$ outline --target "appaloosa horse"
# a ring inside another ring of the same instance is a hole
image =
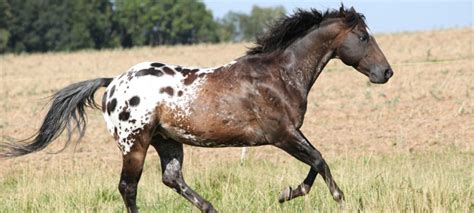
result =
[[[215,208],[187,185],[182,174],[183,144],[205,147],[232,147],[274,145],[310,166],[309,174],[297,188],[288,188],[282,192],[279,201],[284,202],[308,193],[318,173],[322,176],[335,200],[341,204],[344,200],[344,195],[333,179],[329,168],[321,154],[300,131],[307,106],[308,93],[323,69],[330,59],[336,58],[365,75],[374,83],[386,83],[393,73],[389,64],[366,26],[363,15],[352,9],[345,9],[342,5],[339,10],[332,10],[322,13],[316,10],[300,10],[276,23],[265,35],[257,39],[256,46],[250,49],[247,54],[224,66],[213,68],[193,68],[156,62],[148,62],[137,64],[116,78],[101,78],[76,83],[61,90],[53,96],[51,106],[40,129],[29,143],[3,143],[1,157],[19,156],[41,150],[56,139],[66,127],[69,135],[76,128],[82,137],[86,125],[84,107],[89,106],[98,107],[92,98],[99,87],[107,87],[102,99],[102,109],[108,130],[113,136],[123,154],[123,167],[118,188],[129,212],[137,212],[136,197],[138,184],[149,144],[155,148],[160,157],[163,183],[172,188],[204,212],[216,212]]]

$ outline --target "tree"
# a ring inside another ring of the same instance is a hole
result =
[[[40,26],[37,26],[32,23],[38,20],[38,15],[37,10],[41,10],[39,2],[23,1],[19,1],[7,0],[7,4],[10,6],[10,10],[11,16],[7,19],[7,23],[8,29],[10,33],[10,37],[8,41],[8,50],[18,52],[27,51],[41,45],[40,43],[41,39],[38,34],[31,32],[37,31]]]
[[[230,11],[221,19],[217,20],[220,26],[219,27],[219,32],[218,30],[219,37],[221,41],[230,41],[237,42],[242,40],[241,20],[245,19],[247,16],[246,14],[237,12]]]
[[[251,13],[249,17],[242,20],[243,35],[243,39],[250,40],[254,39],[256,35],[260,34],[266,31],[268,27],[271,23],[285,14],[286,12],[283,6],[271,7],[263,7],[253,6]]]
[[[10,32],[9,32],[7,24],[9,19],[11,19],[11,11],[9,3],[5,0],[0,0],[0,54],[6,52],[8,48],[8,46],[7,46],[10,36]]]
[[[187,44],[201,42],[218,42],[218,37],[216,31],[217,25],[214,21],[211,12],[207,10],[202,2],[191,0],[118,0],[115,2],[116,10],[116,20],[119,25],[119,31],[123,46],[150,45],[173,44]]]
[[[283,6],[271,7],[265,7],[253,6],[250,14],[248,15],[231,11],[226,14],[223,18],[219,20],[222,29],[225,29],[219,34],[221,38],[228,41],[229,37],[234,41],[240,41],[245,40],[249,41],[254,39],[256,35],[260,34],[266,31],[269,25],[277,19],[283,16],[286,12]]]
[[[250,15],[234,12],[230,12],[223,18],[217,21],[213,19],[212,14],[201,1],[189,0],[77,0],[73,1],[57,0],[0,0],[0,53],[9,52],[24,52],[67,51],[88,48],[98,49],[121,46],[127,47],[147,45],[178,44],[190,44],[204,42],[252,40],[256,34],[262,33],[271,21],[285,13],[284,7],[269,8],[254,6]]]
[[[31,52],[37,52],[67,50],[75,50],[85,48],[96,48],[111,47],[117,44],[113,38],[112,23],[112,3],[107,0],[79,0],[73,1],[51,0],[0,0],[0,12],[8,14],[0,17],[0,35],[2,35],[2,39],[0,39],[0,52],[4,38],[2,28],[3,22],[6,22],[8,39],[6,47],[8,51],[20,52],[24,51]]]
[[[68,25],[70,26],[71,30],[69,34],[69,42],[68,49],[75,50],[75,49],[90,48],[100,49],[102,48],[118,46],[119,42],[113,31],[113,4],[108,0],[77,0],[72,2],[72,7],[74,9],[68,19]]]

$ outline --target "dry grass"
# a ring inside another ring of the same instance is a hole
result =
[[[357,209],[360,201],[369,210],[421,210],[435,211],[451,210],[472,211],[474,115],[473,28],[425,32],[377,35],[377,40],[394,68],[395,74],[387,85],[369,85],[367,78],[338,61],[331,62],[318,80],[311,93],[303,131],[333,166],[334,175],[347,192],[350,209]],[[1,77],[0,82],[0,133],[3,140],[28,137],[39,125],[45,112],[46,96],[74,82],[99,77],[114,77],[140,61],[158,61],[184,65],[217,66],[240,56],[250,44],[222,44],[187,46],[40,54],[12,55],[0,56]],[[0,184],[6,190],[0,190],[0,211],[95,211],[120,211],[122,203],[116,187],[121,163],[120,153],[107,132],[99,111],[89,111],[89,128],[83,141],[73,154],[71,148],[58,155],[45,154],[61,147],[60,142],[45,151],[25,157],[0,161]],[[335,208],[325,189],[313,192],[306,198],[280,206],[275,202],[279,189],[290,183],[294,186],[304,178],[307,168],[273,147],[251,148],[249,164],[241,168],[237,165],[240,149],[233,148],[211,149],[186,147],[186,172],[193,185],[208,198],[216,202],[219,209],[230,211],[283,211],[296,210],[309,211],[320,208],[331,210]],[[150,158],[139,193],[142,207],[154,211],[170,208],[188,211],[189,207],[160,184],[155,152],[150,151]],[[212,181],[223,182],[215,190],[227,190],[233,196],[205,189]],[[250,193],[256,193],[252,203],[248,203],[248,208],[237,208],[237,201],[251,200]],[[264,184],[253,189],[240,182],[260,183],[254,181],[262,177]],[[384,196],[381,203],[376,203],[375,196]],[[368,156],[376,156],[365,166]],[[383,181],[379,181],[377,171],[382,173]],[[160,205],[167,200],[170,205]],[[458,199],[449,203],[446,199]],[[385,171],[392,167],[395,171]],[[400,207],[405,204],[411,208]]]

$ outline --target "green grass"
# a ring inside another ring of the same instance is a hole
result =
[[[387,212],[474,212],[473,177],[474,152],[450,151],[440,153],[399,154],[390,156],[372,156],[353,158],[328,159],[334,176],[346,196],[346,211]],[[280,191],[289,184],[295,187],[303,180],[309,168],[295,160],[258,159],[251,156],[243,166],[236,162],[219,163],[203,166],[198,170],[195,165],[185,165],[185,177],[190,185],[212,203],[219,211],[226,212],[331,212],[341,210],[332,199],[325,185],[319,175],[309,195],[280,205],[277,201]],[[75,165],[65,162],[49,163],[39,169],[26,166],[15,170],[0,181],[0,212],[123,212],[124,208],[117,187],[119,168],[98,164],[97,168],[91,169],[85,168],[77,161]],[[138,201],[141,212],[198,212],[187,201],[161,183],[161,176],[156,157],[149,157],[139,186]]]

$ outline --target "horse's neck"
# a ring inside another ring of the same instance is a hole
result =
[[[316,29],[309,33],[304,37],[294,42],[285,52],[285,54],[288,59],[285,71],[297,87],[303,97],[306,98],[312,86],[321,72],[332,57],[334,52],[332,43],[336,35],[329,35],[326,29],[322,28],[323,29]]]

